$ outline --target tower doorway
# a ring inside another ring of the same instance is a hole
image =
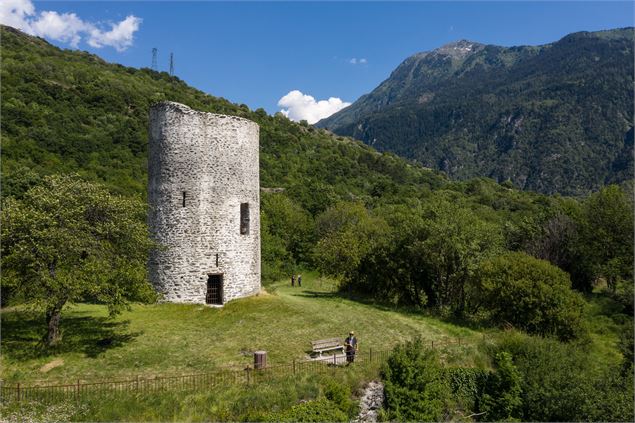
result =
[[[208,276],[206,298],[206,304],[215,305],[223,305],[223,274],[210,274]]]

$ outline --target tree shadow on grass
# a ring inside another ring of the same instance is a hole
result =
[[[99,317],[77,314],[69,316],[62,315],[61,326],[62,339],[58,346],[47,348],[43,343],[43,337],[46,332],[46,323],[42,313],[24,311],[4,312],[2,318],[2,340],[3,354],[10,358],[18,360],[25,360],[45,357],[53,355],[76,352],[82,353],[89,357],[93,358],[110,349],[120,347],[135,339],[143,332],[128,333],[129,321],[115,321],[106,317]]]
[[[373,307],[378,310],[398,313],[404,316],[413,317],[428,317],[437,319],[443,322],[477,331],[492,329],[496,325],[486,318],[472,316],[458,316],[429,307],[421,307],[402,305],[396,305],[391,303],[383,302],[373,297],[357,291],[349,291],[345,290],[335,291],[315,291],[307,290],[291,294],[291,295],[300,297],[318,299],[336,299],[345,300]]]
[[[330,291],[318,291],[306,290],[304,291],[300,291],[296,293],[290,295],[307,298],[317,298],[315,299],[324,298],[347,298],[338,292]]]

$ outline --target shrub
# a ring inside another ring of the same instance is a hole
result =
[[[442,372],[438,353],[433,350],[424,349],[420,338],[402,345],[398,345],[392,352],[382,370],[382,375],[384,380],[385,402],[389,419],[403,421],[440,421],[450,396],[449,388]]]
[[[490,372],[484,369],[473,368],[451,367],[443,370],[446,380],[457,407],[464,410],[478,410],[480,399],[489,376]]]
[[[525,421],[633,421],[633,379],[631,373],[621,377],[619,364],[611,365],[596,362],[586,349],[577,343],[562,343],[552,339],[526,336],[515,331],[505,335],[490,352],[494,356],[503,351],[508,352],[513,358],[513,363],[522,377],[522,408],[521,418]]]
[[[488,421],[518,421],[521,414],[521,404],[522,406],[521,391],[522,378],[520,373],[513,363],[511,354],[507,352],[499,352],[496,355],[497,370],[492,373],[488,379],[481,402],[481,411],[486,412],[485,419]]]
[[[553,335],[562,340],[570,340],[582,335],[582,313],[584,304],[580,295],[572,290],[569,277],[565,272],[545,261],[536,259],[523,253],[510,252],[486,261],[481,266],[479,289],[482,302],[493,314],[493,318],[513,325],[534,334]]]
[[[324,389],[324,396],[338,407],[343,412],[350,416],[356,411],[356,405],[351,398],[351,391],[348,386],[337,382],[333,380],[327,380]]]

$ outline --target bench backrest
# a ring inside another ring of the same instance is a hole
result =
[[[312,347],[315,351],[315,349],[319,349],[335,347],[343,345],[341,339],[337,338],[329,338],[331,339],[326,339],[314,341],[312,341]]]

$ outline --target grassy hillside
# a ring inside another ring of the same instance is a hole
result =
[[[180,102],[198,110],[241,116],[255,121],[261,126],[261,186],[266,187],[284,187],[287,193],[311,212],[321,211],[337,198],[370,197],[380,195],[380,188],[387,184],[398,188],[386,195],[398,195],[413,185],[435,187],[443,183],[443,178],[423,168],[386,154],[380,154],[358,142],[332,136],[325,131],[294,123],[280,115],[270,117],[261,109],[252,112],[244,105],[237,105],[194,89],[175,77],[145,69],[135,69],[107,63],[96,56],[80,51],[61,50],[41,39],[29,36],[4,25],[1,30],[3,122],[2,128],[3,150],[2,173],[5,196],[18,192],[37,175],[64,172],[78,172],[89,179],[104,182],[114,191],[126,194],[146,195],[148,109],[152,103],[164,99]]]
[[[306,359],[311,349],[310,341],[333,337],[345,337],[350,330],[356,330],[362,350],[387,350],[399,342],[418,335],[428,340],[438,340],[459,336],[471,345],[452,348],[450,362],[473,365],[480,360],[474,343],[481,339],[479,332],[417,313],[386,309],[350,300],[337,294],[332,281],[305,273],[302,288],[293,288],[282,282],[273,286],[274,293],[231,302],[223,308],[176,304],[138,305],[113,320],[107,319],[106,307],[82,304],[70,307],[63,318],[64,341],[57,352],[40,349],[41,326],[37,324],[42,317],[19,309],[2,310],[3,333],[2,378],[7,381],[63,380],[98,380],[130,377],[136,375],[181,374],[228,369],[242,369],[253,362],[252,351],[267,350],[269,365],[283,364]]]

